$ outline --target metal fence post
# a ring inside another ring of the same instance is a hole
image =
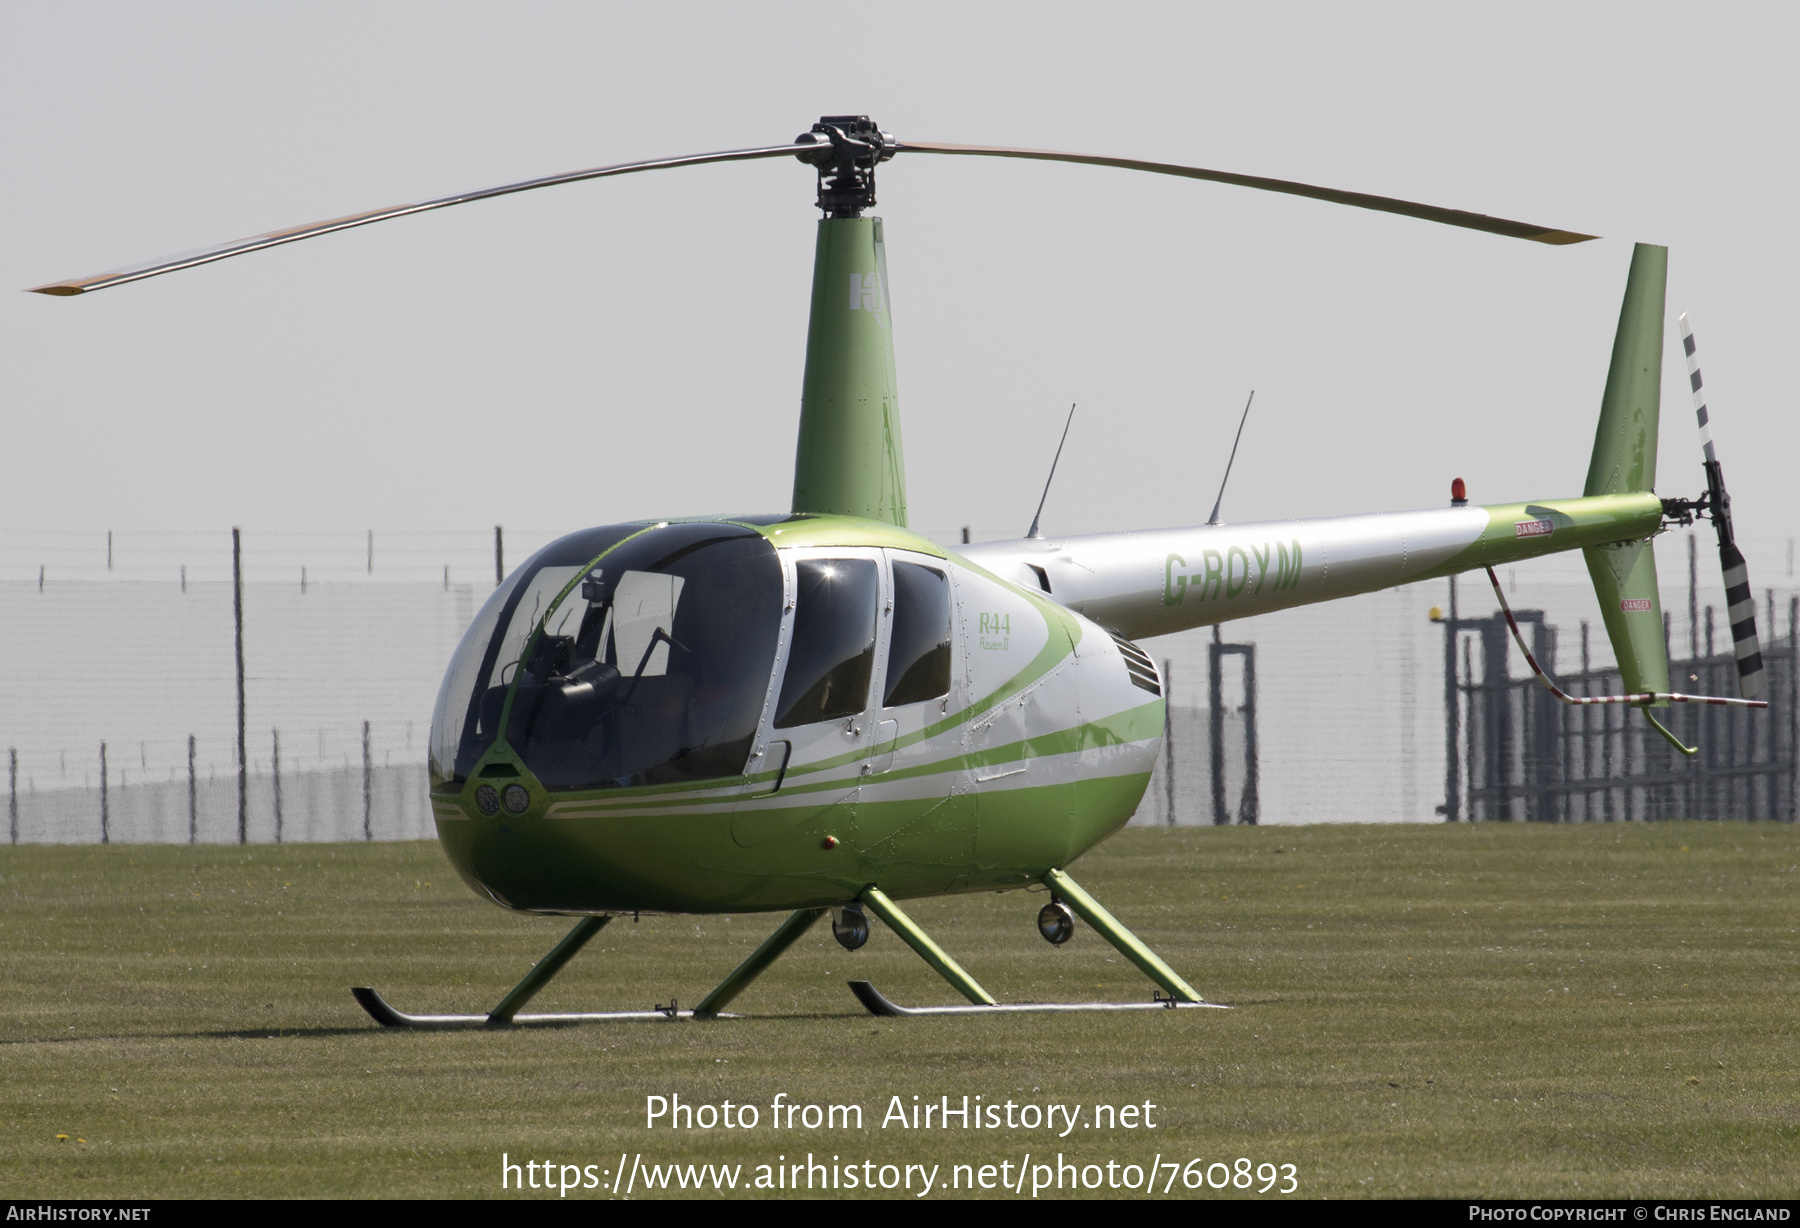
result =
[[[236,671],[236,721],[238,768],[238,840],[240,844],[247,843],[247,768],[243,593],[240,528],[233,527],[232,538]]]
[[[496,524],[494,534],[495,562],[495,582],[497,588],[504,580],[504,559],[502,526]]]
[[[364,720],[362,728],[363,781],[363,827],[366,841],[372,841],[372,762],[370,740],[370,722]]]
[[[1456,647],[1459,625],[1456,575],[1448,576],[1448,618],[1444,624],[1444,651],[1445,757],[1445,802],[1439,809],[1447,822],[1456,822],[1461,818],[1460,739],[1460,707],[1456,658]]]
[[[1257,743],[1257,715],[1255,657],[1255,645],[1244,645],[1240,654],[1243,660],[1243,680],[1245,695],[1244,717],[1245,733],[1245,782],[1240,802],[1240,822],[1247,825],[1260,825],[1259,749]]]
[[[1209,740],[1213,821],[1216,826],[1230,823],[1230,815],[1226,804],[1223,734],[1224,713],[1222,689],[1222,639],[1219,625],[1212,626],[1212,640],[1209,646]]]
[[[283,827],[283,812],[281,786],[279,729],[272,729],[272,771],[275,843],[282,843]]]
[[[1166,826],[1176,826],[1176,807],[1175,758],[1173,734],[1172,659],[1165,658],[1163,683],[1165,707],[1164,741],[1165,775],[1165,808]]]
[[[109,843],[109,811],[107,749],[106,744],[103,740],[100,744],[100,801],[101,841],[103,845]]]
[[[1782,809],[1778,779],[1771,777],[1765,781],[1764,790],[1767,812],[1771,819],[1779,819]],[[1782,762],[1779,745],[1776,721],[1771,714],[1767,721],[1766,736],[1766,757],[1773,765]],[[1774,590],[1770,588],[1765,590],[1767,636],[1772,650],[1776,646],[1777,630]],[[1792,701],[1791,696],[1787,705],[1791,707]],[[1769,689],[1772,693],[1775,689],[1772,684]]]
[[[1581,725],[1581,776],[1585,781],[1593,777],[1592,769],[1593,751],[1591,720],[1593,705],[1582,707],[1579,714]],[[1592,696],[1594,692],[1591,674],[1590,639],[1590,628],[1587,620],[1582,620],[1580,624],[1582,696]],[[1584,822],[1593,820],[1593,795],[1591,789],[1582,792],[1582,814]]]
[[[1688,590],[1689,656],[1693,658],[1698,656],[1697,552],[1696,535],[1691,530],[1687,536]]]
[[[1473,637],[1466,637],[1461,640],[1462,647],[1458,688],[1460,710],[1465,710],[1460,762],[1464,765],[1463,782],[1457,801],[1462,813],[1468,821],[1474,822],[1478,816],[1476,790],[1476,730],[1479,712],[1476,701],[1477,691],[1472,660]]]
[[[191,733],[188,738],[188,805],[190,825],[189,836],[189,844],[197,843],[197,789],[196,766],[196,739]]]
[[[17,772],[17,748],[9,748],[9,815],[10,843],[18,844],[18,817],[16,784]]]

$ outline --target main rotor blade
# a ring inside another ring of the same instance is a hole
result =
[[[797,146],[791,143],[778,146],[726,151],[617,164],[513,183],[442,198],[354,214],[316,223],[287,228],[114,270],[84,278],[76,278],[31,288],[31,292],[57,296],[77,295],[284,244],[404,216],[535,189],[655,169],[796,155]]]
[[[919,152],[955,155],[1003,157],[1105,166],[1210,181],[1310,198],[1554,245],[1565,245],[1591,240],[1596,236],[1358,192],[1352,192],[1295,182],[1173,164],[1104,156],[1012,147],[904,141],[896,144],[896,152]]]

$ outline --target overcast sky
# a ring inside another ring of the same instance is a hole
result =
[[[1660,490],[1699,491],[1697,442],[1672,319],[1693,313],[1742,535],[1758,545],[1793,535],[1794,355],[1800,10],[1792,6],[1201,6],[330,4],[8,4],[0,8],[0,271],[4,528],[566,528],[653,515],[785,509],[790,491],[814,226],[812,171],[786,161],[681,170],[548,190],[356,230],[81,298],[55,300],[16,289],[349,211],[626,159],[788,141],[822,113],[867,112],[900,138],[1002,142],[1177,161],[1385,194],[1605,235],[1602,241],[1560,249],[1303,200],[1103,169],[917,156],[881,168],[913,525],[934,533],[1022,534],[1069,402],[1081,404],[1044,525],[1053,534],[1204,521],[1246,392],[1258,392],[1224,513],[1233,520],[1437,505],[1460,474],[1478,502],[1580,493],[1633,239],[1671,245]]]

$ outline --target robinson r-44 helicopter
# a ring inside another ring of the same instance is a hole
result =
[[[898,154],[1013,157],[1107,166],[1280,192],[1555,245],[1594,237],[1383,197],[1163,163],[1018,148],[898,141],[864,116],[827,116],[790,144],[613,165],[296,227],[108,273],[34,288],[45,295],[78,295],[334,231],[541,187],[697,164],[794,157],[816,169],[819,221],[791,509],[783,513],[617,524],[571,533],[534,554],[495,589],[462,637],[437,696],[430,743],[431,805],[444,852],[469,887],[507,910],[579,917],[572,931],[487,1015],[412,1015],[395,1009],[370,987],[352,992],[384,1026],[454,1027],[677,1016],[712,1018],[822,917],[846,949],[864,945],[873,912],[969,1000],[969,1005],[901,1008],[864,980],[850,986],[875,1015],[1186,1008],[1211,1005],[1069,876],[1068,866],[1130,819],[1147,786],[1164,731],[1164,680],[1134,640],[1479,568],[1582,549],[1628,694],[1573,698],[1539,675],[1567,703],[1630,703],[1646,715],[1675,701],[1764,705],[1752,600],[1708,426],[1691,333],[1681,321],[1705,448],[1706,494],[1669,500],[1654,494],[1667,249],[1635,247],[1586,483],[1579,497],[1472,507],[1457,480],[1448,508],[1230,526],[1223,523],[1118,534],[991,541],[951,551],[909,531],[882,219],[874,217],[876,167]],[[1037,928],[1059,946],[1083,919],[1160,988],[1149,1003],[999,1003],[901,910],[903,899],[1028,887],[1048,889]],[[519,1011],[611,917],[641,913],[737,913],[788,912],[772,934],[693,1009],[528,1016]],[[1743,695],[1733,700],[1671,693],[1651,538],[1696,516],[1712,518],[1720,540]]]

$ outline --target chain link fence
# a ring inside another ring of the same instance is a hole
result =
[[[0,532],[0,748],[7,756],[9,837],[31,842],[237,841],[246,840],[418,839],[432,835],[425,766],[430,714],[442,673],[465,627],[496,581],[496,544],[510,567],[560,533],[506,530],[498,544],[494,532],[242,533],[244,762],[240,795],[232,532]],[[1169,678],[1170,740],[1133,822],[1159,825],[1225,822],[1440,821],[1446,781],[1443,633],[1429,612],[1447,601],[1447,582],[1435,581],[1223,625],[1220,644],[1255,650],[1222,654],[1215,702],[1211,629],[1144,641]],[[1598,617],[1579,557],[1547,559],[1503,574],[1513,604],[1541,607],[1557,626]],[[1781,542],[1747,550],[1759,595],[1784,610],[1796,592]],[[1661,559],[1666,609],[1689,607],[1679,542]],[[1464,612],[1483,617],[1493,602],[1478,607],[1482,585],[1464,585]],[[1595,636],[1589,669],[1610,667],[1604,635]],[[953,547],[959,531],[929,534]]]
[[[7,753],[9,837],[17,841],[231,841],[246,840],[414,839],[432,835],[425,762],[431,708],[445,664],[502,566],[519,562],[554,533],[242,533],[236,573],[241,576],[244,750],[241,793],[238,745],[238,621],[232,533],[0,533],[0,624],[9,650],[0,656],[0,736]]]

